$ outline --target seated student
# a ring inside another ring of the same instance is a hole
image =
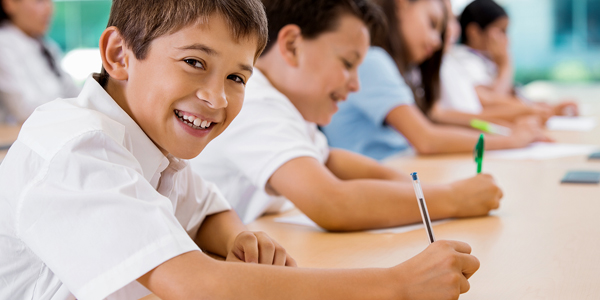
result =
[[[484,110],[491,111],[506,121],[510,122],[521,115],[532,114],[537,115],[545,119],[553,115],[572,115],[577,114],[577,104],[568,101],[552,106],[542,103],[529,103],[517,94],[514,86],[512,61],[509,54],[508,45],[507,28],[509,24],[509,19],[505,10],[492,0],[476,0],[466,7],[460,17],[461,35],[461,44],[453,46],[447,56],[445,62],[461,75],[452,74],[447,71],[442,70],[442,83],[446,90],[452,90],[455,85],[465,83],[472,88],[469,92],[475,91],[479,104]],[[441,100],[449,108],[465,112],[458,103],[472,102],[472,105],[477,105],[472,97],[466,97],[465,93],[454,89],[454,93],[445,93],[446,99]]]
[[[52,17],[53,4],[51,0],[1,0],[0,5],[0,110],[4,110],[6,115],[0,120],[11,123],[21,123],[40,105],[60,97],[74,97],[79,93],[79,89],[75,85],[71,77],[60,68],[60,50],[52,41],[44,39]]]
[[[292,0],[280,1],[264,1],[269,21],[269,42],[265,51],[257,62],[254,77],[248,84],[246,98],[241,113],[225,133],[207,147],[202,155],[191,161],[193,169],[208,180],[216,183],[246,224],[266,213],[279,212],[291,207],[290,201],[320,226],[330,231],[348,231],[387,227],[419,222],[421,218],[408,172],[401,174],[366,157],[338,149],[329,149],[325,136],[317,129],[317,125],[327,125],[340,101],[359,88],[357,69],[366,54],[370,36],[367,26],[376,27],[375,21],[381,19],[378,9],[369,2],[354,0],[338,1],[337,5],[328,6],[331,1]],[[489,175],[482,175],[449,184],[424,186],[431,216],[435,219],[487,215],[489,211],[498,207],[502,193]],[[363,7],[358,12],[353,6]]]
[[[441,89],[440,99],[433,106],[429,114],[430,120],[440,123],[459,125],[470,127],[472,119],[477,119],[489,121],[507,126],[514,126],[514,123],[529,120],[540,113],[544,113],[545,109],[539,109],[535,106],[517,105],[490,105],[482,106],[474,86],[470,80],[468,72],[464,68],[460,61],[455,58],[454,54],[451,50],[460,37],[461,33],[461,27],[452,10],[451,4],[449,0],[444,0],[446,4],[448,18],[445,36],[444,47],[444,54],[440,71]]]
[[[330,124],[323,128],[331,146],[350,150],[379,160],[384,159],[413,147],[419,154],[430,154],[464,152],[471,152],[479,137],[479,133],[471,129],[433,124],[423,112],[428,113],[439,96],[439,68],[442,56],[443,33],[446,22],[444,0],[376,0],[385,12],[389,27],[387,33],[374,37],[373,44],[359,70],[359,74],[362,86],[359,92],[349,96],[347,101],[340,104],[338,113],[334,115]],[[493,136],[486,136],[486,149],[519,148],[544,137],[538,124],[523,123],[513,129],[511,137]]]
[[[78,98],[54,101],[38,108],[24,124],[20,135],[0,167],[0,299],[137,299],[151,291],[163,299],[318,299],[401,299],[427,291],[421,299],[455,299],[469,288],[468,279],[480,265],[467,244],[447,241],[436,242],[414,258],[393,268],[352,270],[314,270],[268,266],[264,265],[296,265],[283,249],[264,234],[248,232],[216,188],[192,173],[185,160],[198,155],[207,144],[227,128],[241,108],[246,83],[251,75],[254,62],[266,44],[267,36],[266,16],[260,2],[251,0],[202,1],[196,0],[164,0],[158,1],[114,0],[109,23],[100,40],[103,72],[87,81]],[[202,254],[199,248],[225,257],[229,260],[259,263],[263,265],[220,262]]]

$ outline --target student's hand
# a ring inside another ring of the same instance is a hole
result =
[[[545,134],[544,130],[543,130],[546,120],[537,116],[525,116],[517,119],[512,129],[511,140],[513,148],[521,148],[526,146],[533,142],[553,142],[553,140]]]
[[[226,258],[226,261],[236,262],[257,263],[271,265],[287,266],[296,267],[297,265],[295,261],[290,255],[286,253],[285,249],[271,238],[265,232],[257,232],[243,231],[236,238],[233,245]]]
[[[453,199],[451,199],[453,205],[456,211],[454,214],[455,217],[466,217],[483,216],[488,215],[491,210],[499,208],[500,200],[503,196],[501,189],[496,184],[492,176],[487,174],[478,174],[477,176],[463,180],[457,181],[451,184]]]
[[[494,27],[489,29],[487,37],[487,49],[491,59],[500,67],[507,66],[511,66],[511,60],[509,52],[508,41],[507,35],[498,28]]]
[[[431,245],[418,255],[403,263],[393,268],[391,272],[396,272],[395,276],[401,280],[398,286],[400,295],[399,299],[424,300],[454,300],[459,299],[459,295],[466,292],[471,288],[468,280],[479,268],[480,264],[477,258],[471,255],[471,247],[465,243],[453,241],[437,241]]]
[[[579,110],[578,105],[575,101],[569,100],[560,103],[554,106],[553,107],[553,111],[555,115],[562,116],[578,116],[579,114]]]

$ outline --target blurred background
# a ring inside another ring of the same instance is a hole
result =
[[[527,84],[533,81],[542,80],[569,83],[585,83],[600,81],[600,0],[497,0],[508,12],[511,22],[509,33],[511,40],[511,50],[516,70],[516,81],[521,84]],[[50,37],[59,44],[66,55],[62,67],[74,77],[78,82],[82,82],[90,72],[98,72],[101,64],[97,50],[99,37],[106,25],[111,4],[111,0],[55,0],[55,14],[50,33]],[[452,0],[454,13],[458,15],[471,0]]]

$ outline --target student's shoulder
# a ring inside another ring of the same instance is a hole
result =
[[[94,136],[112,140],[118,143],[123,143],[125,135],[125,126],[99,111],[81,105],[78,98],[73,98],[69,99],[58,99],[39,107],[24,124],[19,135],[18,140],[24,144],[33,151],[48,159],[63,148],[64,146],[77,139],[84,141],[86,137],[90,137]]]

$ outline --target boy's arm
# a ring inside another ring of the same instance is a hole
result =
[[[202,249],[209,252],[226,258],[227,261],[240,262],[258,263],[262,264],[286,266],[296,266],[295,260],[286,252],[284,248],[266,234],[262,232],[253,232],[247,231],[247,229],[233,210],[226,211],[207,216],[198,231],[195,241],[198,246]]]
[[[229,251],[233,248],[234,242],[237,236],[241,233],[247,230],[245,226],[238,217],[234,210],[226,211],[207,216],[202,223],[197,233],[195,241],[200,248],[211,253],[224,257],[228,255]]]
[[[270,187],[290,200],[303,212],[320,226],[330,231],[350,231],[397,226],[419,222],[421,218],[412,183],[375,179],[361,179],[341,180],[325,166],[312,157],[300,157],[289,161],[276,170],[269,180]],[[428,202],[430,215],[434,219],[463,216],[478,216],[488,214],[491,209],[497,208],[502,194],[489,175],[480,175],[479,176],[447,185],[425,185],[423,189]],[[349,160],[348,165],[354,164]],[[336,163],[343,164],[343,160]]]
[[[413,258],[397,266],[387,269],[361,269],[339,270],[284,268],[252,264],[225,263],[213,260],[198,251],[189,252],[170,259],[139,278],[139,282],[163,300],[180,299],[258,299],[262,300],[279,299],[295,300],[300,299],[341,299],[345,300],[362,299],[400,299],[443,300],[458,299],[459,294],[467,292],[469,288],[468,278],[479,268],[479,261],[469,254],[471,250],[469,245],[460,242],[438,241]]]
[[[407,174],[402,174],[391,168],[387,167],[368,157],[345,150],[332,148],[330,151],[328,159],[326,163],[327,168],[338,178],[342,180],[359,179],[376,179],[400,181],[409,182],[411,177]]]

